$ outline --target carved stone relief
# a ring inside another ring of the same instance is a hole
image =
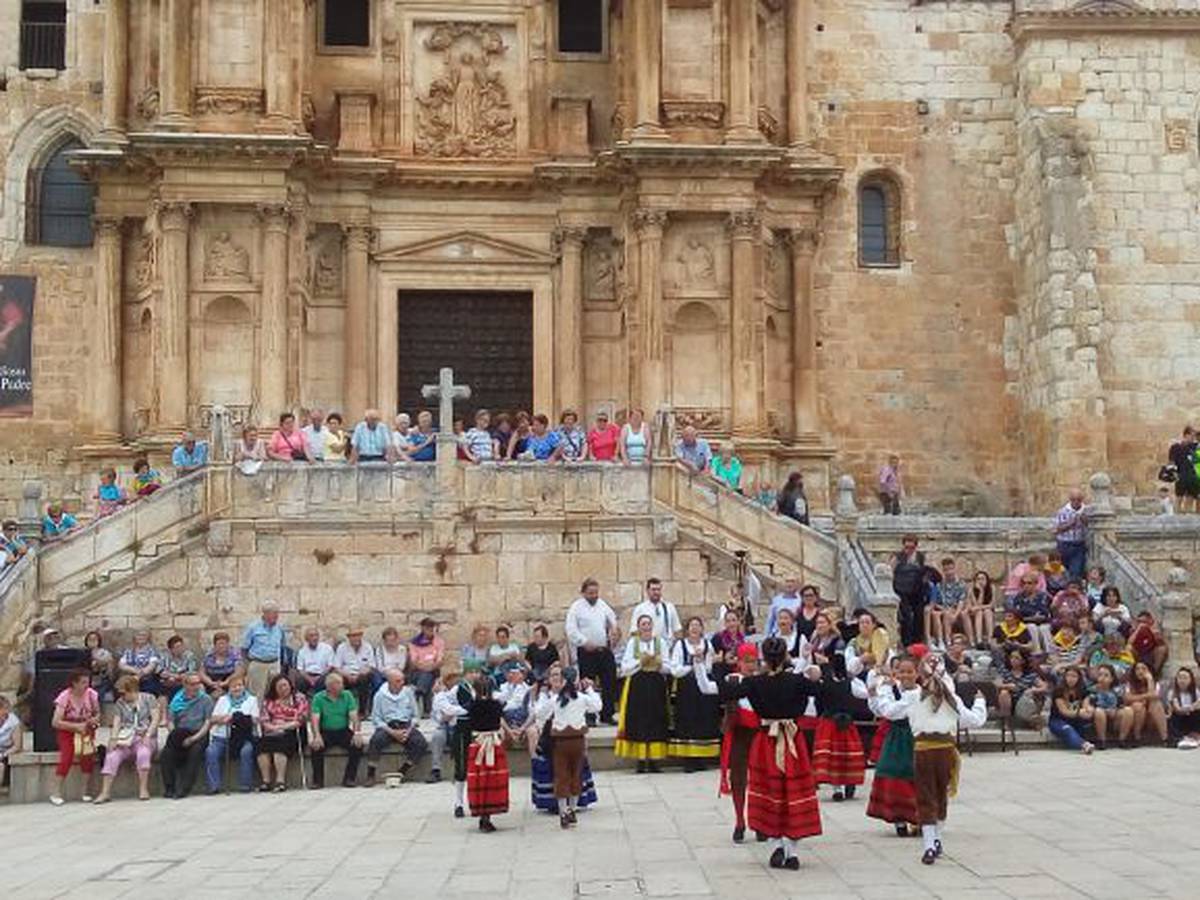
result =
[[[465,22],[440,22],[434,24],[421,43],[434,59],[440,58],[440,67],[434,62],[427,87],[416,94],[416,150],[418,154],[439,157],[502,157],[516,153],[516,119],[510,97],[510,79],[502,70],[504,57],[509,48],[496,25]]]
[[[216,87],[204,87],[196,89],[195,100],[195,111],[201,115],[249,115],[261,113],[264,107],[263,92],[256,88]]]
[[[340,232],[332,229],[320,229],[312,243],[311,257],[313,261],[312,285],[315,295],[320,296],[338,295],[342,292],[343,280],[343,251]]]
[[[1191,123],[1184,119],[1172,119],[1164,122],[1164,140],[1167,154],[1182,154],[1188,151],[1189,140],[1191,129]]]
[[[155,86],[149,86],[142,92],[135,105],[135,110],[140,119],[147,122],[155,120],[158,116],[160,107],[159,89]]]
[[[144,230],[137,238],[135,246],[134,280],[138,291],[144,291],[153,285],[156,275],[157,257],[157,247],[155,237],[152,231]]]
[[[586,247],[586,261],[585,296],[587,300],[611,301],[616,299],[621,272],[621,252],[620,247],[608,231],[594,232]]]
[[[206,281],[249,281],[251,276],[249,253],[246,248],[235,242],[228,231],[219,231],[210,237],[205,246],[203,274]]]
[[[664,255],[665,270],[664,291],[673,296],[718,296],[728,293],[728,241],[718,222],[703,220],[684,220],[677,223],[673,220],[668,230]]]

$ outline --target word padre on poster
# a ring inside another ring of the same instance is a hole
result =
[[[0,417],[27,417],[32,415],[33,407],[32,384],[32,327],[33,307],[36,279],[32,277],[0,275]]]

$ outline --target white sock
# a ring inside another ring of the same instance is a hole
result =
[[[456,807],[460,807],[464,805],[466,782],[455,782],[454,784],[456,801],[455,803]]]
[[[941,840],[942,834],[943,829],[945,824],[945,820],[939,820],[935,827],[935,836],[937,840]]]
[[[577,796],[571,796],[568,801],[569,810],[574,813],[577,808],[579,797]]]
[[[770,840],[773,849],[783,849],[784,844],[782,838],[774,838]],[[786,850],[785,855],[786,857]]]
[[[785,853],[785,858],[792,858],[796,856],[797,841],[793,839],[783,838],[781,840]]]
[[[922,825],[921,828],[924,850],[929,851],[934,849],[934,843],[937,837],[937,825]]]
[[[557,803],[560,816],[566,815],[569,807],[569,802],[567,798],[558,798]]]

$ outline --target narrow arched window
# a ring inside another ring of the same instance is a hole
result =
[[[884,175],[874,175],[864,178],[860,184],[858,195],[858,223],[859,263],[863,267],[880,266],[897,266],[900,262],[900,194],[897,184],[891,177]]]
[[[77,140],[69,137],[48,158],[43,166],[30,172],[27,194],[27,243],[66,247],[89,247],[93,241],[92,219],[94,204],[93,186],[68,164],[68,154],[84,146]]]

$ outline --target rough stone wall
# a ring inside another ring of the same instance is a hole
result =
[[[1108,468],[1117,494],[1149,493],[1166,446],[1192,414],[1200,377],[1195,345],[1200,323],[1200,234],[1195,219],[1200,170],[1197,164],[1196,119],[1200,61],[1193,38],[1161,32],[1142,35],[1096,35],[1071,38],[1030,36],[1019,52],[1018,130],[1023,162],[1018,195],[1022,290],[1021,341],[1025,348],[1022,399],[1031,495],[1045,507],[1092,471]]]
[[[1005,335],[1016,306],[1007,234],[1014,220],[1015,156],[1013,50],[1005,31],[1007,4],[956,3],[914,7],[906,0],[817,0],[809,39],[810,107],[818,148],[831,154],[847,172],[827,207],[816,278],[823,418],[839,451],[838,468],[856,475],[863,501],[873,504],[876,471],[890,450],[907,460],[909,491],[919,503],[950,510],[1009,511],[1023,506],[1014,483],[1023,449],[1017,439],[1015,393],[1018,371]],[[863,174],[882,169],[895,174],[902,191],[901,264],[895,268],[862,269],[857,260],[857,187]]]

